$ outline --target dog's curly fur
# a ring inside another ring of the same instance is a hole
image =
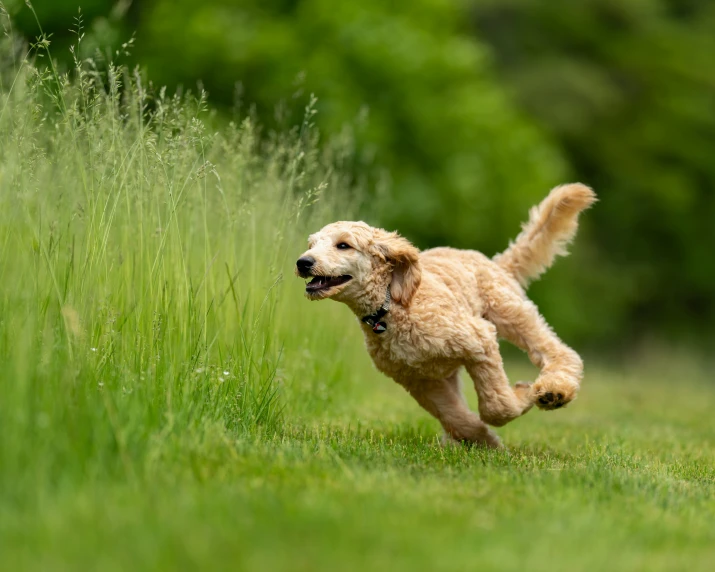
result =
[[[529,221],[507,250],[491,259],[476,251],[436,248],[421,252],[399,234],[372,227],[363,222],[334,222],[309,237],[309,249],[300,258],[296,273],[303,277],[336,277],[305,288],[309,299],[329,298],[345,303],[359,318],[374,313],[385,302],[388,286],[393,301],[384,319],[388,330],[377,335],[370,326],[360,321],[368,351],[377,368],[403,386],[444,428],[446,442],[468,442],[500,447],[500,440],[486,425],[501,426],[527,412],[534,404],[543,409],[558,409],[576,398],[583,372],[582,358],[559,339],[524,292],[529,282],[544,272],[576,234],[579,213],[597,201],[593,190],[581,184],[570,184],[554,188],[541,204],[531,210]],[[534,383],[509,384],[499,351],[498,337],[504,338],[527,352],[532,362],[542,371]],[[473,380],[479,400],[479,417],[468,408],[461,391],[458,372],[464,366]]]

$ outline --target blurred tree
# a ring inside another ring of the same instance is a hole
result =
[[[132,6],[132,0],[1,0],[12,17],[18,31],[29,40],[35,39],[40,32],[32,11],[25,6],[29,3],[36,13],[44,32],[50,36],[55,57],[66,62],[70,61],[69,47],[77,42],[78,32],[85,34],[82,44],[82,57],[94,56],[98,49],[105,56],[113,56],[112,52],[131,37],[131,23],[126,20]]]
[[[715,86],[712,57],[715,52],[715,3],[709,0],[599,0],[534,2],[529,0],[474,0],[472,4],[475,33],[493,45],[501,75],[529,115],[536,118],[560,143],[578,175],[596,187],[602,200],[589,216],[600,252],[590,278],[599,273],[600,293],[590,312],[601,312],[623,331],[637,333],[652,330],[697,336],[712,330],[715,319],[715,266],[712,255],[715,238]]]
[[[333,133],[368,110],[369,120],[361,137],[363,148],[375,153],[392,177],[391,194],[377,198],[374,207],[383,223],[416,238],[422,246],[445,243],[496,250],[505,246],[506,237],[515,232],[528,206],[564,175],[564,165],[558,153],[523,114],[518,113],[491,73],[489,52],[463,29],[464,13],[453,0],[415,0],[388,5],[379,0],[357,2],[266,0],[230,1],[156,0],[143,22],[139,44],[151,77],[160,83],[180,81],[190,84],[199,77],[215,99],[229,104],[234,96],[233,78],[243,81],[245,101],[255,102],[266,117],[280,97],[299,89],[319,96],[319,122]]]

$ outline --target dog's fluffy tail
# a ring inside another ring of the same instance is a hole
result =
[[[573,238],[577,230],[579,213],[592,205],[597,199],[595,193],[587,186],[576,183],[555,187],[540,204],[531,209],[529,219],[516,239],[503,253],[495,256],[494,261],[517,279],[525,287],[550,267],[557,255],[567,255],[566,247]]]

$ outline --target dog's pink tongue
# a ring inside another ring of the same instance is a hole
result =
[[[308,284],[309,287],[316,288],[320,287],[323,283],[325,278],[316,276],[311,280]]]

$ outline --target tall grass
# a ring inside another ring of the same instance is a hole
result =
[[[208,126],[219,123],[208,111],[205,94],[172,96],[146,83],[140,74],[114,65],[75,60],[75,70],[60,75],[51,64],[47,40],[40,38],[33,53],[43,66],[4,54],[0,103],[0,490],[7,499],[25,499],[34,492],[106,477],[141,479],[157,467],[173,443],[200,439],[208,432],[222,440],[281,430],[283,407],[329,398],[329,385],[346,374],[350,357],[335,363],[313,358],[328,348],[335,356],[349,316],[335,307],[308,310],[300,282],[292,278],[292,262],[301,251],[307,231],[332,218],[350,216],[349,197],[360,196],[360,188],[340,168],[352,153],[349,135],[321,145],[312,122],[315,101],[308,103],[302,123],[281,133],[261,131],[250,115],[213,131]],[[303,319],[309,310],[315,327],[306,327]]]

